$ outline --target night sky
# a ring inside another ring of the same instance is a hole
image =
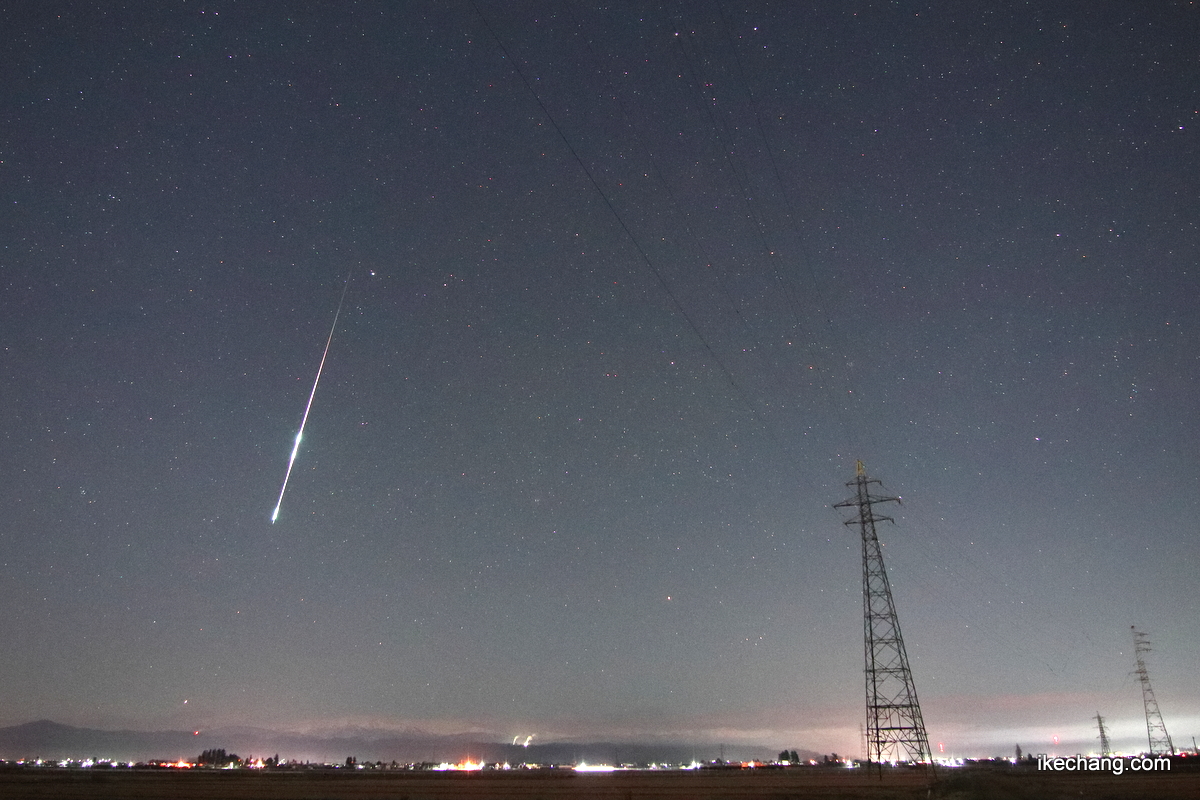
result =
[[[44,719],[103,728],[194,729],[241,725],[320,731],[353,726],[563,739],[749,743],[858,755],[864,711],[860,540],[840,509],[858,460],[902,502],[879,532],[933,750],[975,755],[1095,750],[1097,711],[1121,750],[1147,746],[1130,625],[1151,635],[1147,667],[1177,747],[1199,734],[1200,307],[1200,11],[1194,3],[441,2],[205,3],[20,3],[0,9],[0,398],[0,725]],[[346,294],[277,523],[270,519],[343,289]]]

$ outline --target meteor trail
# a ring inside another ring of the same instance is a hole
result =
[[[317,387],[336,327],[338,319],[348,289],[350,274],[348,274],[346,280],[319,366],[310,395],[308,399],[299,430],[296,435],[278,500],[271,516],[271,522],[274,524],[278,516],[291,471],[299,449],[304,429],[313,401]]]

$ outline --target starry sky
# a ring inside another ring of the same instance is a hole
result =
[[[0,11],[0,388],[0,725],[43,719],[102,728],[185,729],[248,725],[312,731],[357,727],[569,739],[751,743],[858,754],[864,718],[860,541],[840,509],[858,460],[902,502],[879,531],[931,744],[947,756],[1095,750],[1098,712],[1118,749],[1146,747],[1130,625],[1150,634],[1149,669],[1168,730],[1181,746],[1200,733],[1198,586],[1200,199],[1200,11],[1194,3],[562,2],[249,3],[204,2],[11,4]],[[270,519],[342,292],[345,297],[277,523]]]

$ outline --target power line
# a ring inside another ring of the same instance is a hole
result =
[[[699,341],[725,376],[731,387],[753,417],[762,422],[748,396],[725,363],[717,354],[690,314],[686,310],[662,273],[655,264],[627,224],[593,174],[580,156],[563,130],[515,59],[511,55],[474,0],[472,6],[512,67],[592,186],[600,196],[608,209],[639,255],[642,261],[658,281],[664,292]]]

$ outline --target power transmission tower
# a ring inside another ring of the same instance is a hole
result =
[[[1144,661],[1144,654],[1152,651],[1147,634],[1138,631],[1135,626],[1131,626],[1135,645],[1136,667],[1134,673],[1141,683],[1148,734],[1150,756],[1168,753],[1173,756],[1176,752],[1167,730],[1157,703]]]
[[[857,514],[843,524],[859,527],[862,541],[867,760],[879,763],[886,761],[932,762],[932,756],[912,677],[875,526],[875,522],[895,520],[874,512],[873,505],[888,502],[899,502],[899,498],[871,494],[871,485],[881,482],[867,477],[863,465],[859,460],[855,479],[845,484],[855,490],[854,497],[836,504],[834,508],[855,508]]]
[[[1100,744],[1100,753],[1101,757],[1105,757],[1111,755],[1111,750],[1106,727],[1103,718],[1098,712],[1095,718],[1098,724]]]

